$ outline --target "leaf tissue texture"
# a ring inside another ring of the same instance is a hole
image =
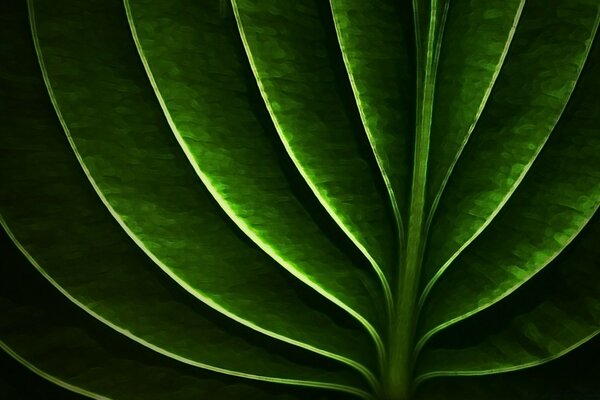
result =
[[[357,1],[327,0],[89,0],[6,0],[0,18],[0,99],[3,128],[0,138],[0,247],[2,254],[0,289],[0,342],[11,376],[0,381],[0,398],[21,399],[35,394],[44,398],[285,400],[320,399],[408,400],[587,398],[597,395],[600,316],[600,46],[597,37],[600,14],[598,0],[371,0]],[[33,373],[50,383],[24,386]]]

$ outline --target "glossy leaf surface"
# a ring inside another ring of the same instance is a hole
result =
[[[0,138],[0,220],[3,225],[0,342],[9,359],[67,390],[92,398],[341,399],[425,400],[465,398],[520,399],[560,394],[569,380],[581,387],[578,397],[595,392],[588,374],[566,374],[544,387],[544,374],[559,376],[560,366],[594,344],[600,328],[599,226],[600,186],[600,56],[597,35],[600,7],[595,0],[424,1],[216,0],[141,1],[11,0],[1,17],[0,92],[4,130]]]

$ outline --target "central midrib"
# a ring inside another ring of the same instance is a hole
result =
[[[439,0],[431,0],[425,55],[421,47],[418,0],[413,0],[413,9],[415,24],[416,55],[417,59],[416,113],[415,134],[414,161],[405,249],[404,253],[399,255],[396,287],[393,316],[390,322],[386,369],[383,373],[383,382],[384,398],[391,400],[408,400],[412,394],[412,352],[416,322],[416,303],[418,293],[422,254],[426,182],[435,80],[439,49],[448,2],[443,13],[442,21],[438,23],[437,19]]]

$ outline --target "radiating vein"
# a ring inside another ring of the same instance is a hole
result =
[[[595,214],[585,230],[564,255],[512,296],[471,320],[466,321],[450,330],[449,334],[425,350],[419,360],[418,375],[424,377],[459,375],[482,375],[517,370],[542,364],[559,357],[588,341],[599,333],[600,313],[600,285],[597,259],[598,253],[597,236],[600,231],[600,214]],[[462,332],[469,332],[468,344],[460,339]],[[516,315],[513,310],[521,308]]]
[[[38,38],[33,9],[33,0],[29,0],[30,20],[36,50],[43,77],[54,108],[71,146],[82,168],[97,194],[111,214],[121,227],[145,254],[169,276],[183,288],[197,298],[210,307],[230,318],[248,327],[266,335],[285,342],[337,360],[352,366],[365,375],[368,380],[374,384],[374,378],[371,372],[363,365],[355,361],[323,349],[278,333],[273,330],[265,328],[253,321],[233,312],[218,302],[197,287],[189,283],[170,267],[153,251],[140,238],[130,227],[116,210],[100,188],[83,158],[74,140],[55,95],[48,76]]]
[[[261,75],[258,72],[251,49],[250,49],[237,4],[237,0],[232,0],[232,5],[240,34],[250,65],[267,108],[280,139],[286,151],[305,181],[321,204],[336,223],[370,261],[373,266],[375,262],[373,258],[340,218],[338,214],[328,201],[321,194],[318,188],[308,174],[292,148],[287,138],[284,134],[278,118],[272,107],[272,103],[262,81]],[[338,304],[362,323],[369,331],[373,337],[377,345],[381,360],[384,353],[382,340],[379,334],[371,324],[353,310],[344,305]],[[384,284],[384,290],[388,303],[391,298],[391,292]]]
[[[461,167],[460,177],[453,175],[451,180],[457,180],[447,187],[445,194],[452,188],[452,194],[441,199],[440,206],[444,201],[444,209],[442,213],[438,212],[433,220],[432,233],[429,244],[433,248],[429,253],[425,264],[423,290],[420,300],[420,305],[424,302],[431,289],[440,277],[457,258],[467,248],[486,230],[508,202],[529,172],[558,123],[573,92],[589,53],[598,25],[598,13],[597,9],[589,31],[578,32],[577,40],[581,40],[581,49],[571,46],[575,66],[574,71],[565,71],[564,84],[560,89],[560,96],[546,94],[540,91],[539,96],[551,101],[545,121],[538,118],[536,137],[532,137],[526,148],[521,153],[505,152],[498,155],[502,157],[523,158],[514,161],[515,165],[498,171],[502,176],[495,179],[488,178],[483,184],[473,180],[472,175],[477,173],[472,164],[492,149],[483,147],[495,144],[494,131],[500,125],[491,118],[492,112],[500,112],[501,106],[495,104],[486,108],[483,112],[478,124],[479,129],[486,132],[474,132],[470,141],[472,148],[466,147],[465,151],[470,151],[468,158],[461,158],[454,170],[455,173],[462,162],[470,165]],[[540,115],[534,113],[539,104],[531,104],[519,111],[525,113],[524,122],[514,118],[520,124],[513,128],[515,132],[507,132],[511,125],[506,120],[501,129],[512,135],[509,139],[505,139],[506,146],[516,146],[526,139],[521,130],[530,129],[532,125],[526,125],[530,118]],[[495,96],[506,96],[504,86],[514,84],[509,76],[515,73],[515,65],[510,65],[511,71],[506,73],[501,90]],[[545,25],[528,27],[536,32],[550,29],[550,18]],[[520,63],[532,56],[522,47],[518,55]],[[532,45],[525,41],[525,37],[520,37],[519,46],[527,48]],[[499,163],[502,158],[490,157],[489,162]],[[544,57],[554,57],[547,46]],[[465,209],[462,213],[455,210],[459,203]],[[569,21],[565,20],[563,29],[567,29]],[[529,10],[529,18],[533,18],[532,10]],[[485,127],[480,126],[485,116]],[[545,77],[540,71],[538,79]],[[474,208],[470,216],[468,207]],[[461,188],[468,193],[460,193]],[[563,5],[566,9],[571,5]],[[498,81],[494,88],[498,89]],[[525,96],[533,96],[530,92]],[[504,167],[498,164],[496,168]],[[536,7],[543,7],[540,3]]]
[[[427,380],[435,377],[450,376],[479,376],[502,373],[521,370],[545,364],[561,357],[584,344],[600,334],[600,328],[598,330],[574,344],[564,349],[560,352],[546,358],[514,366],[487,370],[475,371],[468,370],[460,371],[446,371],[442,370],[438,371],[434,371],[422,374],[415,377],[415,384],[419,385]]]
[[[349,67],[347,56],[342,40],[338,24],[335,17],[335,9],[333,4],[333,0],[330,0],[330,5],[334,18],[334,23],[339,44],[344,63],[351,86],[356,104],[360,115],[361,121],[369,142],[371,150],[376,160],[377,165],[385,184],[397,228],[400,236],[399,243],[402,243],[402,234],[403,230],[402,223],[402,218],[400,214],[396,197],[387,173],[383,167],[381,156],[378,151],[370,127],[366,122],[365,110],[358,94],[354,77]],[[380,266],[367,254],[365,254],[366,249],[360,249],[369,260],[379,277],[381,281],[388,298],[388,304],[390,304],[391,296],[391,289],[388,280]]]
[[[0,216],[0,224],[11,240],[19,250],[25,257],[45,279],[49,282],[64,296],[73,303],[97,320],[124,336],[158,353],[183,363],[222,374],[255,380],[312,387],[323,387],[347,391],[359,391],[358,389],[346,386],[324,382],[309,381],[305,380],[280,378],[270,376],[253,374],[219,367],[194,360],[169,351],[142,338],[133,334],[130,329],[118,325],[107,319],[93,310],[81,301],[72,295],[62,286],[49,275],[31,255],[14,235],[1,214]]]
[[[16,361],[40,377],[54,384],[73,392],[89,398],[100,400],[110,400],[110,398],[71,384],[44,371],[22,357],[4,342],[5,341],[0,340],[0,348]]]
[[[429,330],[421,336],[415,348],[415,355],[417,355],[429,340],[437,333],[448,327],[476,314],[490,307],[509,296],[517,290],[547,266],[559,256],[571,242],[575,240],[600,207],[600,204],[591,210],[591,215],[583,223],[576,227],[570,237],[565,242],[563,246],[554,251],[541,265],[531,271],[527,271],[527,277],[517,281],[508,287],[500,287],[499,284],[497,290],[501,290],[501,294],[492,297],[492,299],[485,302],[479,302],[477,306],[472,309],[442,323]]]
[[[437,206],[449,179],[453,171],[456,164],[469,140],[486,105],[497,78],[503,66],[515,33],[517,29],[526,0],[520,0],[515,16],[506,41],[489,83],[483,95],[481,102],[464,138],[445,174],[440,186],[436,193],[432,203],[428,212],[428,216],[425,228],[427,233],[431,224],[431,221],[437,209]]]
[[[22,365],[37,375],[47,380],[52,383],[71,391],[96,400],[111,400],[112,398],[100,394],[80,387],[70,383],[49,373],[38,367],[32,362],[21,356],[9,346],[0,339],[0,349],[4,351],[10,356]],[[320,385],[319,382],[314,382],[313,385],[305,385],[306,387],[310,387],[334,390],[350,394],[366,400],[375,400],[370,393],[350,387],[339,385],[334,385],[330,384],[324,385]]]
[[[347,218],[341,214],[337,208],[338,205],[349,205],[341,202],[334,206],[331,198],[319,185],[311,175],[305,166],[300,156],[290,141],[288,135],[294,133],[286,131],[279,115],[274,109],[275,102],[266,88],[263,76],[259,71],[253,51],[249,43],[248,36],[240,12],[240,8],[237,0],[232,0],[232,6],[243,45],[263,100],[282,144],[287,154],[302,177],[316,198],[332,219],[361,252],[375,270],[382,282],[383,289],[387,305],[391,304],[391,290],[382,272],[383,268],[376,256],[367,249],[366,241],[370,240],[371,244],[382,245],[371,238],[359,238],[357,230],[348,224]],[[381,339],[377,338],[378,345],[383,349]]]
[[[130,28],[139,54],[153,89],[171,129],[189,162],[202,182],[219,205],[237,226],[255,243],[267,254],[299,280],[336,305],[346,311],[364,325],[373,336],[376,343],[380,340],[372,323],[363,315],[333,293],[322,283],[314,278],[319,271],[315,271],[310,275],[289,258],[284,257],[279,250],[265,240],[253,227],[248,224],[247,219],[239,216],[239,211],[233,208],[229,200],[224,197],[218,187],[206,173],[201,166],[202,159],[195,155],[190,145],[178,127],[157,83],[156,78],[149,63],[141,43],[133,18],[130,0],[125,0],[124,2]],[[284,193],[279,195],[281,200]]]
[[[355,75],[349,53],[349,49],[352,44],[347,37],[347,33],[342,30],[343,26],[340,19],[346,5],[337,5],[336,0],[329,0],[338,42],[346,70],[363,127],[366,134],[380,173],[384,181],[393,213],[398,233],[398,248],[401,253],[404,240],[404,228],[402,215],[400,209],[400,203],[396,191],[401,190],[397,183],[395,188],[386,167],[386,163],[390,167],[396,164],[400,164],[399,169],[408,169],[408,164],[402,164],[402,159],[391,159],[391,155],[386,158],[382,152],[392,152],[387,147],[392,147],[400,146],[397,142],[383,143],[388,146],[378,144],[377,137],[383,139],[383,135],[391,132],[373,131],[378,126],[377,122],[370,123],[369,112],[378,113],[373,118],[391,119],[393,117],[384,113],[387,110],[375,109],[376,105],[366,105],[362,98],[366,96],[360,90],[356,80],[362,78]],[[387,93],[380,90],[377,95],[387,98],[397,94]],[[394,69],[402,67],[395,62],[400,60],[392,59]],[[399,136],[409,132],[393,132]],[[395,110],[394,114],[400,114],[403,110]],[[395,123],[391,128],[400,129]],[[369,82],[363,82],[370,89]],[[397,77],[396,81],[401,81],[401,77]],[[393,52],[399,52],[399,49],[394,49]],[[398,36],[401,32],[393,32]],[[388,84],[396,88],[392,82]],[[367,102],[374,99],[367,98]],[[393,104],[399,106],[398,101]],[[376,74],[382,72],[375,70]],[[409,44],[400,42],[406,46]],[[355,28],[360,32],[360,28]],[[389,60],[379,62],[384,63]]]

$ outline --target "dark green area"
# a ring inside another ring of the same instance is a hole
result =
[[[200,399],[233,399],[500,400],[599,399],[600,265],[600,112],[600,5],[594,0],[427,1],[384,0],[356,2],[309,0],[175,0],[9,1],[0,14],[0,222],[3,228],[0,237],[0,398],[23,398]]]

